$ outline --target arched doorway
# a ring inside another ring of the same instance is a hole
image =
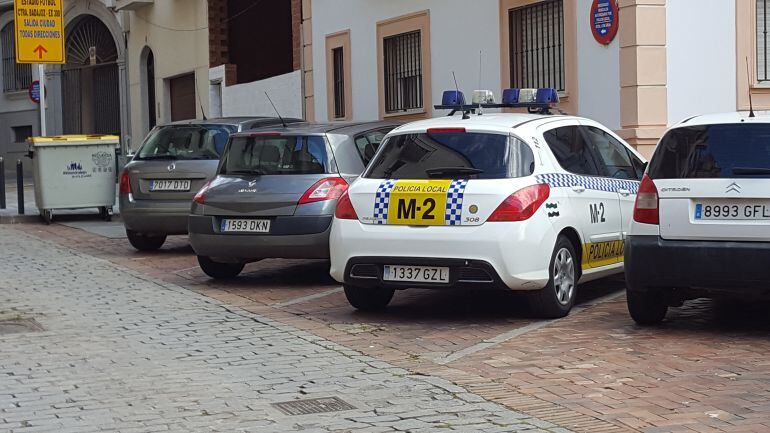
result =
[[[77,133],[94,134],[121,134],[118,53],[111,31],[96,16],[85,15],[69,24],[66,39],[67,61],[62,70],[62,100],[63,130],[65,134]]]

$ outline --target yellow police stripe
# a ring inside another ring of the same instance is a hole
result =
[[[614,241],[595,243],[587,243],[583,245],[582,266],[583,270],[624,262],[624,240],[616,240]]]

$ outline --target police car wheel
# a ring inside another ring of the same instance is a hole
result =
[[[549,266],[549,282],[545,288],[530,295],[530,306],[534,314],[539,317],[548,319],[564,317],[569,314],[575,300],[577,289],[577,282],[579,275],[577,267],[579,263],[572,244],[566,237],[560,236],[557,240]]]
[[[126,230],[127,237],[131,245],[136,249],[140,251],[153,251],[157,250],[165,243],[166,237],[165,235],[155,236],[151,236],[136,232],[132,230]]]
[[[395,292],[395,289],[379,288],[366,288],[344,285],[344,291],[347,299],[354,308],[364,311],[376,311],[384,309],[390,302]]]
[[[216,262],[205,256],[197,256],[199,264],[204,273],[210,277],[216,279],[229,279],[234,278],[240,274],[246,264],[242,263],[224,263]]]
[[[644,326],[650,326],[659,324],[664,320],[668,310],[668,304],[666,299],[662,292],[658,291],[639,291],[627,290],[627,304],[628,310],[633,320],[638,324]]]

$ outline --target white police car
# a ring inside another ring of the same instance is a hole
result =
[[[560,317],[569,313],[576,296],[576,284],[623,271],[624,240],[644,166],[642,156],[598,122],[579,117],[507,113],[468,115],[469,107],[464,105],[459,115],[414,122],[395,129],[386,136],[371,164],[339,200],[330,236],[331,276],[343,283],[348,301],[356,308],[366,310],[383,308],[389,303],[396,289],[486,286],[531,291],[532,306],[541,317]],[[508,103],[504,106],[530,106],[522,103]],[[542,105],[530,104],[539,111]]]
[[[750,117],[737,113],[698,116],[682,122],[669,129],[660,141],[641,184],[628,240],[626,273],[628,310],[638,324],[649,325],[661,322],[665,317],[669,306],[680,305],[684,300],[702,297],[739,297],[747,299],[770,297],[770,167],[770,116]]]

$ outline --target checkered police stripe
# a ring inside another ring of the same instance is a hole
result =
[[[615,179],[599,177],[584,176],[571,174],[557,173],[537,175],[536,179],[538,183],[545,183],[554,188],[561,187],[581,186],[587,189],[611,192],[616,192],[620,189],[624,189],[629,190],[633,195],[638,192],[640,182],[631,180]]]
[[[387,223],[389,201],[391,192],[396,183],[396,180],[384,180],[377,189],[374,204],[374,218],[377,224],[383,225]]]
[[[445,215],[445,225],[460,225],[462,217],[462,205],[464,193],[464,190],[469,180],[453,180],[450,184],[447,196]]]

